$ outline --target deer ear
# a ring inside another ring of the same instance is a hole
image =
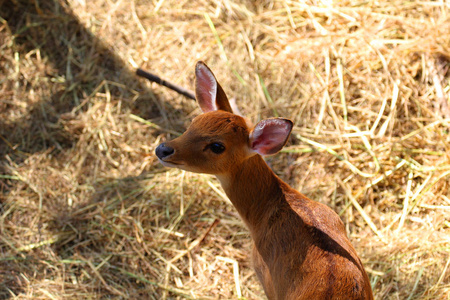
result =
[[[292,121],[282,118],[272,118],[263,120],[256,124],[253,130],[250,134],[250,146],[253,151],[261,155],[269,155],[274,154],[281,150],[286,143],[288,138],[290,135],[293,125]]]
[[[225,93],[212,72],[205,63],[199,61],[196,65],[195,73],[196,75],[195,88],[196,98],[198,103],[200,107],[204,113],[217,110],[222,110],[232,112],[232,110],[227,97]]]

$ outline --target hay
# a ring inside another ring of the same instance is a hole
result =
[[[215,178],[163,168],[152,154],[158,143],[182,133],[194,115],[201,113],[194,102],[135,76],[135,69],[140,66],[178,85],[192,89],[194,64],[200,59],[207,62],[230,97],[235,97],[242,112],[253,120],[279,115],[290,118],[296,123],[291,140],[283,152],[267,160],[279,176],[311,198],[331,206],[341,216],[371,279],[376,299],[448,299],[450,295],[450,133],[450,72],[450,8],[447,2],[419,1],[306,1],[221,1],[217,2],[179,1],[78,1],[0,0],[0,299],[96,299],[100,298],[161,299],[236,299],[240,294],[247,299],[264,299],[264,294],[249,263],[250,237],[233,207],[225,200]]]

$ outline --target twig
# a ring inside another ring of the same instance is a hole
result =
[[[413,176],[413,171],[409,172],[406,190],[406,192],[403,204],[403,210],[398,227],[396,231],[398,233],[399,233],[404,224],[406,218],[408,213],[409,203],[410,199],[412,182]]]
[[[422,276],[424,268],[423,267],[419,269],[416,280],[415,281],[412,291],[410,293],[409,297],[406,299],[408,300],[412,299],[416,290],[418,286],[418,284]]]
[[[165,278],[164,279],[164,286],[168,288],[168,283],[169,279],[170,271],[173,266],[173,263],[177,261],[186,255],[195,248],[202,242],[204,241],[204,240],[212,229],[219,223],[219,219],[215,219],[208,229],[198,238],[192,242],[190,244],[188,248],[177,255],[169,261],[167,262]],[[164,290],[161,299],[167,299],[167,290]]]
[[[191,91],[184,88],[175,84],[169,82],[163,79],[156,75],[143,70],[139,68],[136,71],[136,75],[143,77],[147,79],[152,82],[159,84],[168,88],[190,99],[195,100],[195,94]]]
[[[427,59],[428,67],[433,85],[435,89],[437,101],[436,100],[434,104],[435,108],[435,113],[443,118],[450,118],[450,110],[448,106],[447,99],[442,83],[443,79],[442,72],[438,72],[438,69],[436,65],[438,62],[437,60]],[[442,71],[442,66],[441,69]]]
[[[216,258],[225,262],[230,263],[232,264],[233,268],[233,273],[234,277],[235,285],[236,290],[237,298],[240,299],[242,298],[242,294],[240,285],[239,274],[239,266],[237,261],[233,259],[231,259],[227,257],[220,256],[216,256]]]
[[[379,237],[381,241],[387,244],[387,242],[383,235],[381,233],[371,219],[366,213],[357,201],[353,196],[351,192],[349,187],[338,177],[336,177],[336,179],[341,187],[343,188],[347,196],[353,205],[358,211],[361,215],[365,221],[375,234]]]

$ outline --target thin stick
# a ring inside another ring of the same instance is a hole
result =
[[[159,84],[168,88],[190,99],[195,100],[195,94],[191,91],[184,88],[175,84],[169,82],[163,79],[156,75],[143,70],[139,68],[136,70],[136,74],[141,77],[143,77],[147,79],[152,82]]]
[[[338,177],[336,177],[337,180],[339,184],[344,190],[347,196],[353,205],[358,211],[361,215],[365,221],[372,230],[381,240],[383,242],[387,245],[387,241],[381,233],[371,219],[366,213],[357,201],[353,196],[351,192],[349,187]]]
[[[347,110],[346,99],[344,90],[346,89],[344,87],[343,72],[342,68],[343,69],[340,58],[337,61],[337,70],[339,82],[339,92],[341,100],[343,112],[343,117],[345,124],[346,126],[347,124],[347,120],[348,114]]]
[[[403,203],[403,210],[398,227],[396,231],[398,233],[399,233],[404,224],[406,218],[408,213],[409,203],[411,193],[411,189],[413,176],[413,171],[409,172],[406,191],[405,197]]]
[[[235,285],[236,290],[237,298],[240,299],[242,298],[242,294],[240,285],[239,274],[239,266],[237,261],[233,259],[226,257],[220,256],[216,256],[216,258],[226,262],[229,263],[231,263],[233,267],[233,273],[234,277]]]

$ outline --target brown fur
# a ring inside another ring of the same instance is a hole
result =
[[[232,173],[228,174],[229,186],[225,190],[230,199],[249,228],[255,245],[252,255],[255,269],[269,299],[373,299],[370,284],[361,262],[346,235],[344,226],[338,215],[325,205],[313,201],[290,187],[275,175],[259,155],[250,158]]]

